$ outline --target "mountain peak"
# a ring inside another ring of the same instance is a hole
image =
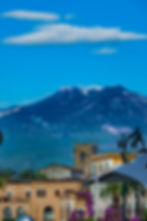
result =
[[[103,88],[103,87],[96,85],[92,85],[92,86],[83,87],[85,86],[73,87],[75,86],[71,87],[73,86],[68,87],[64,87],[60,89],[60,92],[64,92],[68,93],[75,92],[79,92],[85,95],[86,95],[90,92],[93,91],[97,91],[98,92],[104,89]]]
[[[128,89],[121,85],[116,85],[114,86],[107,86],[106,89],[118,91],[122,92],[125,91],[130,91]]]
[[[99,143],[102,149],[108,147],[108,148],[113,148],[116,141],[116,136],[118,136],[122,133],[127,133],[137,125],[147,134],[147,98],[139,94],[129,90],[119,84],[118,86],[101,87],[97,86],[83,87],[66,87],[59,90],[55,93],[38,102],[26,106],[13,108],[4,112],[0,112],[0,122],[1,130],[5,132],[6,130],[5,148],[1,148],[6,151],[0,153],[4,153],[2,159],[5,159],[5,162],[13,167],[18,168],[28,162],[30,166],[33,165],[38,166],[39,159],[41,163],[48,162],[64,162],[73,160],[69,157],[72,155],[73,148],[73,144],[76,140],[84,142],[95,141]],[[12,157],[11,153],[15,153],[15,157]]]

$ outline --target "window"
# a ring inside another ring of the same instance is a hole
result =
[[[4,210],[4,219],[8,219],[12,218],[12,211],[10,207],[6,207]]]
[[[26,193],[26,198],[29,198],[27,199],[31,198],[31,190],[27,190]]]
[[[98,146],[94,145],[92,147],[92,152],[93,154],[97,154],[98,150]]]
[[[96,167],[94,163],[92,163],[90,168],[91,170],[91,175],[96,175],[97,173]]]
[[[65,195],[66,193],[67,195],[75,193],[76,192],[72,189],[66,189],[65,191]]]
[[[88,156],[87,155],[85,152],[81,152],[80,157],[80,161],[83,163],[85,163],[87,159]]]
[[[99,162],[98,169],[101,173],[102,171],[102,164],[100,163]]]
[[[40,197],[45,197],[46,195],[46,191],[43,189],[39,189],[37,192],[37,196]]]
[[[61,194],[59,189],[56,189],[55,192],[55,196],[60,197]]]
[[[19,207],[17,210],[17,217],[18,217],[25,214],[25,209],[23,207]]]
[[[110,161],[106,161],[106,169],[110,169]]]
[[[13,195],[13,194],[11,190],[7,190],[7,193],[6,194],[8,199],[12,199]]]
[[[50,207],[46,207],[44,210],[44,221],[50,221],[54,220],[54,213],[53,208],[49,206]]]

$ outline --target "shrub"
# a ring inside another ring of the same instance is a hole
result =
[[[7,218],[3,219],[3,221],[15,221],[15,219],[13,218]]]

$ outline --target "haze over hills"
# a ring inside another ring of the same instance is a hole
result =
[[[50,163],[57,163],[72,164],[73,156],[73,144],[76,142],[99,142],[101,151],[112,151],[116,150],[116,142],[120,133],[126,133],[132,130],[134,127],[139,126],[146,136],[147,128],[147,98],[129,90],[121,86],[105,87],[106,88],[95,87],[86,89],[75,87],[63,88],[50,96],[38,102],[24,106],[17,106],[6,110],[0,111],[0,126],[4,133],[5,141],[3,146],[0,151],[0,167],[9,167],[19,169],[35,168],[35,169]]]

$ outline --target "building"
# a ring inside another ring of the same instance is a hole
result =
[[[120,154],[121,153],[105,153],[107,154],[103,154],[91,155],[90,160],[90,175],[93,176],[99,176],[110,171],[111,170],[123,164],[123,160]],[[136,158],[136,153],[129,153],[127,156],[129,162]]]
[[[11,218],[15,218],[22,214],[28,214],[32,216],[36,221],[62,221],[68,220],[70,214],[75,208],[84,209],[85,207],[85,200],[79,197],[78,193],[81,191],[82,185],[81,180],[63,179],[62,180],[30,181],[25,180],[9,181],[0,191],[0,220]]]
[[[91,160],[91,156],[96,155],[97,155],[98,151],[98,145],[96,144],[89,144],[85,143],[83,144],[75,144],[74,151],[74,156],[75,158],[74,165],[76,169],[84,171],[83,172],[85,177],[88,177],[90,174],[90,168]]]
[[[38,172],[44,175],[48,179],[78,179],[83,178],[83,172],[82,170],[67,166],[63,165],[55,164],[53,164],[48,166],[44,168],[43,168],[40,170]]]
[[[73,168],[66,166],[61,165],[53,164],[38,171],[46,176],[46,180],[33,180],[11,179],[0,191],[0,220],[11,218],[15,218],[21,214],[28,214],[32,216],[36,221],[67,221],[70,215],[73,210],[78,209],[86,210],[86,206],[85,199],[79,197],[79,193],[84,187],[82,181],[92,176],[96,177],[107,172],[123,163],[120,153],[116,153],[98,154],[98,145],[94,144],[76,144],[74,150],[75,160],[75,164]],[[90,190],[93,195],[94,203],[95,207],[95,211],[98,211],[99,216],[102,216],[106,206],[110,203],[110,198],[103,199],[100,197],[100,193],[102,186],[101,184],[97,185],[90,186]],[[128,159],[129,161],[133,160],[136,156],[136,154],[128,154]]]
[[[116,168],[114,167],[120,166],[123,162],[122,158],[120,153],[106,153],[102,154],[98,152],[98,145],[96,144],[76,144],[75,147],[75,154],[74,152],[75,158],[75,168],[83,171],[85,177],[87,178],[90,176],[97,176],[105,173],[110,171],[110,170]],[[136,153],[130,153],[126,156],[128,157],[128,161],[131,161],[136,158]]]
[[[113,169],[123,164],[123,161],[120,153],[107,153],[101,154],[97,152],[98,148],[96,145],[88,144],[79,144],[75,146],[75,167],[81,169],[83,169],[84,175],[84,177],[88,179],[90,177],[97,177],[108,172]],[[96,213],[96,217],[102,217],[107,206],[111,204],[111,198],[108,196],[103,198],[101,195],[102,190],[105,186],[105,184],[96,183],[92,185],[90,185],[90,191],[93,195],[94,205]],[[128,161],[131,161],[136,158],[136,153],[131,153],[127,155]]]

